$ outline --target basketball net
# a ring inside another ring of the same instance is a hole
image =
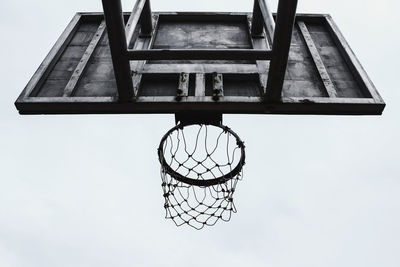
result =
[[[206,225],[211,226],[216,224],[219,220],[228,221],[236,210],[233,200],[237,182],[242,179],[243,173],[242,169],[245,162],[245,146],[237,134],[227,127],[222,125],[196,124],[187,125],[179,124],[173,128],[162,138],[158,151],[161,168],[162,185],[165,202],[166,218],[174,221],[177,226],[186,224],[196,229],[201,229]]]

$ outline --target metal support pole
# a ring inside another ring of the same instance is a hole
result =
[[[293,29],[295,20],[297,4],[298,0],[280,0],[279,2],[274,37],[272,51],[272,55],[268,77],[267,88],[265,97],[267,102],[280,102],[282,95],[282,89],[286,72]]]
[[[266,32],[268,41],[271,45],[273,39],[275,26],[275,22],[273,18],[272,13],[266,1],[267,0],[254,0],[254,5],[253,9],[252,22],[251,34],[255,37],[262,36],[264,28]]]
[[[123,17],[121,2],[120,0],[102,0],[105,19],[107,27],[109,42],[116,82],[117,84],[119,100],[122,101],[129,101],[133,99],[134,95],[133,85],[130,66],[127,49],[127,44],[125,32],[124,18]]]
[[[151,9],[150,2],[150,0],[146,0],[145,4],[143,8],[140,19],[141,27],[141,34],[144,35],[151,35],[153,29]]]
[[[263,22],[263,20],[258,0],[254,0],[253,12],[252,17],[251,32],[252,36],[258,36],[262,35],[264,27]]]

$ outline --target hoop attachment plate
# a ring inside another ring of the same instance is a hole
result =
[[[222,113],[202,112],[181,112],[175,114],[175,120],[176,124],[185,125],[203,124],[208,125],[213,125],[217,126],[222,125],[223,116]]]

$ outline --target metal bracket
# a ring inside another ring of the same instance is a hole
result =
[[[213,99],[214,101],[218,101],[223,95],[223,76],[222,74],[214,73],[212,74],[213,88]]]
[[[222,124],[222,120],[223,118],[222,113],[200,112],[183,112],[181,113],[176,113],[175,116],[175,121],[176,125],[180,123],[182,125],[203,124],[216,125],[220,125]]]
[[[189,74],[187,73],[182,72],[179,76],[179,84],[178,86],[176,99],[177,101],[181,101],[183,97],[187,97],[188,96],[189,80]]]

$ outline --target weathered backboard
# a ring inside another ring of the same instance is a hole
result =
[[[377,115],[382,113],[385,105],[375,88],[333,21],[329,15],[316,15],[298,14],[293,31],[288,63],[282,91],[281,101],[267,102],[264,98],[269,70],[269,60],[240,59],[220,60],[168,60],[168,54],[162,53],[168,49],[198,49],[203,51],[219,49],[242,51],[251,49],[260,50],[271,49],[271,41],[267,34],[255,36],[251,33],[252,13],[162,13],[152,12],[153,34],[141,34],[137,28],[128,48],[133,49],[160,51],[160,60],[156,55],[151,59],[130,61],[135,94],[135,98],[130,101],[121,101],[118,97],[118,93],[103,13],[80,13],[76,15],[28,84],[16,102],[16,106],[21,114],[90,114],[113,113],[175,113],[191,111],[201,112],[265,114],[332,114]],[[218,97],[214,96],[216,88],[220,89]],[[125,14],[127,22],[130,14]],[[206,54],[198,57],[208,58]]]

